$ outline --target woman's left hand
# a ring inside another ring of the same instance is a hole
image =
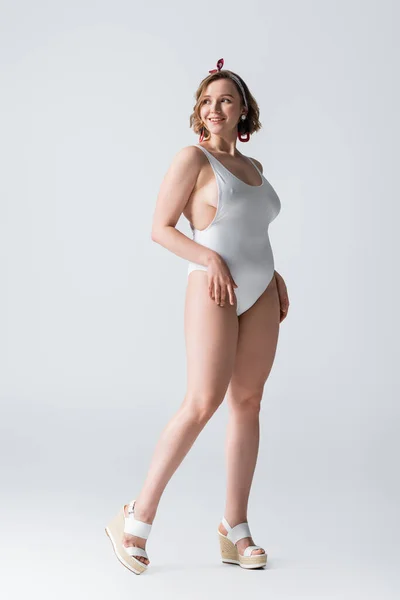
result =
[[[275,270],[275,276],[279,298],[280,304],[280,323],[286,318],[288,311],[289,306],[289,302],[287,290],[284,280],[279,273]]]

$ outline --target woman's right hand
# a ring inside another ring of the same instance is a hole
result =
[[[208,264],[208,287],[210,296],[216,303],[222,307],[224,306],[228,295],[231,306],[234,304],[235,297],[234,288],[238,287],[236,283],[233,279],[229,269],[226,263],[222,257],[217,255],[212,257]]]

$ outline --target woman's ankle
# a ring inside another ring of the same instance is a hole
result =
[[[158,509],[148,505],[142,506],[140,499],[139,501],[135,501],[134,510],[134,517],[139,520],[145,523],[152,524],[154,520],[156,515],[157,510]]]
[[[237,512],[236,515],[230,515],[226,516],[227,513],[224,514],[225,518],[231,527],[232,528],[239,524],[244,522],[248,522],[247,520],[247,516],[241,515]]]

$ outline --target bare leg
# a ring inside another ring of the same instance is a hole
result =
[[[208,280],[206,271],[195,271],[190,274],[187,287],[185,311],[185,334],[187,358],[187,392],[180,408],[164,429],[155,449],[146,479],[135,504],[135,518],[148,523],[153,523],[161,496],[167,484],[189,450],[202,429],[223,401],[231,377],[236,349],[238,330],[238,319],[236,313],[236,304],[220,307],[208,296]],[[146,539],[124,534],[124,546],[136,545],[145,549]],[[149,561],[143,557],[136,557],[148,565]],[[126,505],[124,514],[128,514]]]
[[[271,370],[275,355],[279,330],[279,298],[277,294],[275,278],[273,279],[266,291],[251,308],[239,317],[239,333],[236,358],[231,381],[228,388],[227,398],[229,409],[229,418],[226,441],[227,489],[225,516],[231,527],[247,520],[248,501],[258,454],[260,433],[259,418],[260,406],[265,382]],[[238,551],[242,554],[247,546],[255,545],[252,538],[244,538],[237,542]],[[225,536],[227,531],[221,522],[219,529]],[[263,550],[252,550],[252,554],[262,554]]]

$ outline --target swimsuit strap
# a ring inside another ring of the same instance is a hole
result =
[[[220,161],[215,157],[205,148],[199,144],[196,144],[197,147],[201,148],[208,158],[212,166],[217,173],[221,173],[224,177],[228,176],[232,179],[233,183],[237,183],[238,181],[251,188],[259,188],[263,184],[257,185],[248,184],[242,180],[233,173]],[[248,159],[257,171],[261,178],[262,183],[264,179],[263,174],[251,158],[250,158],[245,155],[242,156],[247,159]]]
[[[207,157],[215,173],[219,175],[225,176],[225,173],[232,175],[228,169],[217,159],[213,156],[211,152],[210,152],[199,144],[195,145],[200,148],[204,153]]]
[[[257,166],[254,161],[250,157],[246,156],[247,159],[250,160],[250,161],[256,169],[262,178],[263,177],[264,177],[262,172],[261,171]]]

